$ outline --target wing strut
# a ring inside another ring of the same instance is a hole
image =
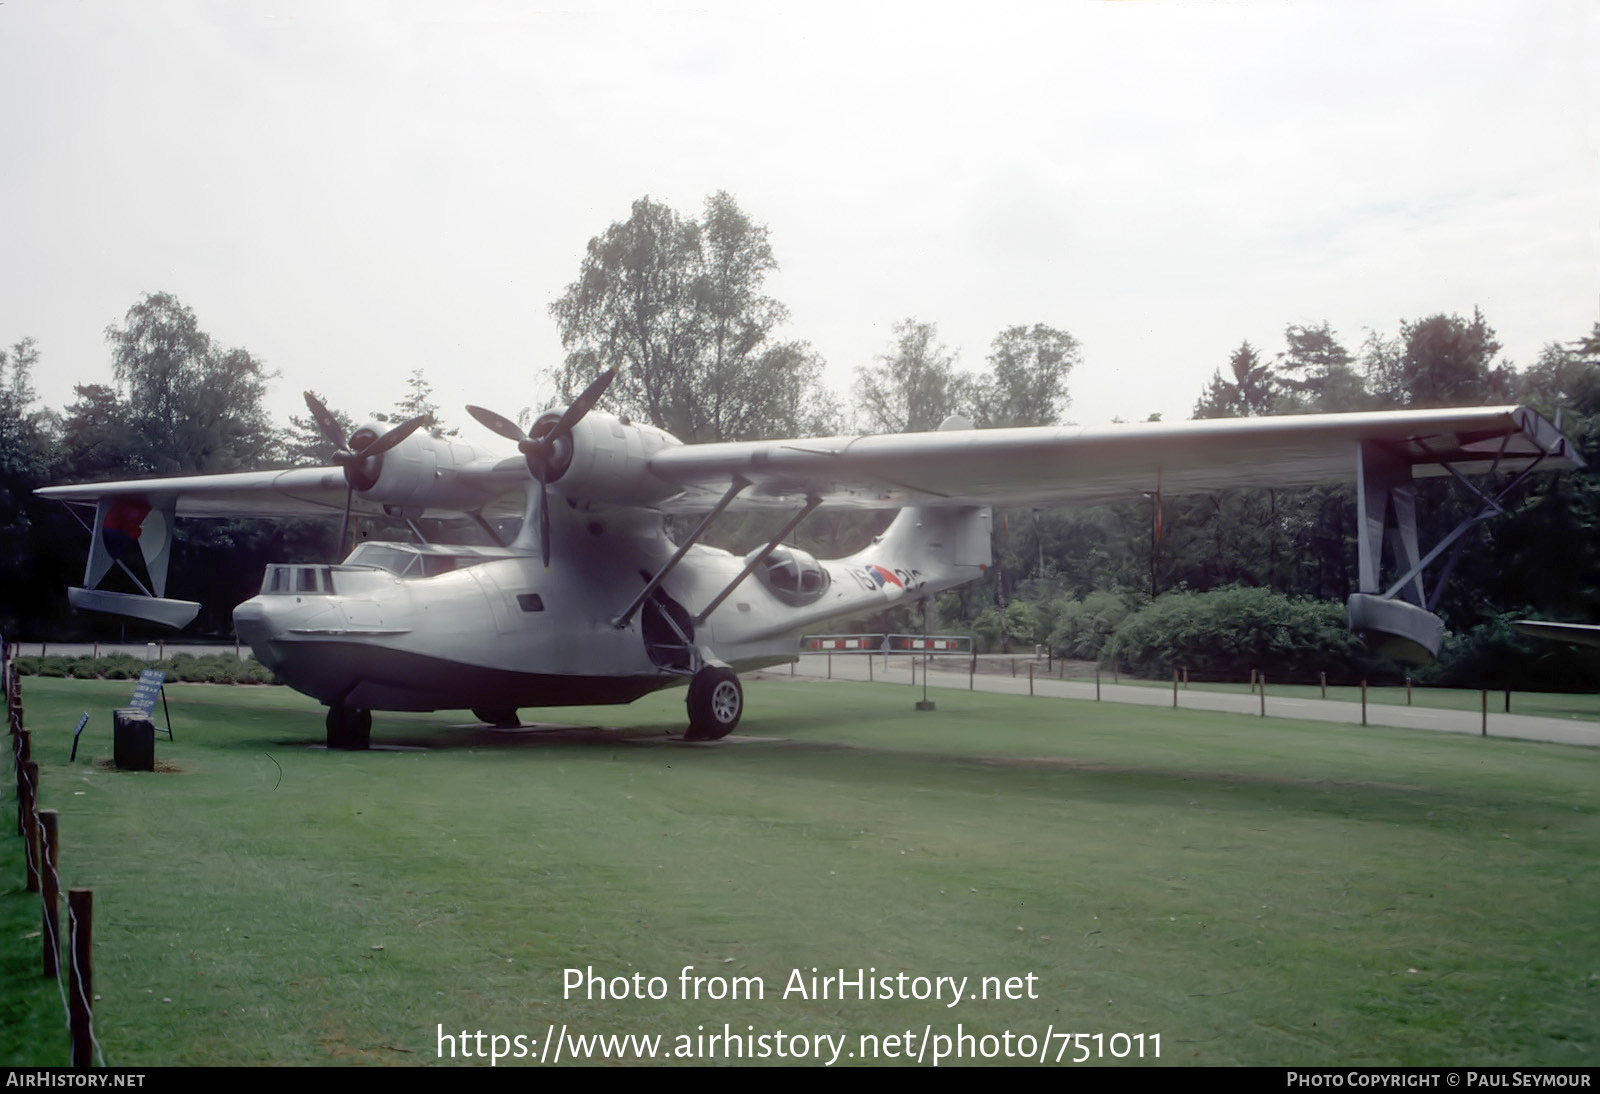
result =
[[[720,592],[710,602],[693,620],[696,626],[702,625],[712,613],[799,524],[822,502],[820,496],[808,495],[806,504],[767,544],[762,550],[750,558],[743,570]]]
[[[611,623],[618,629],[624,629],[636,613],[705,532],[717,516],[733,501],[736,496],[751,484],[748,479],[735,475],[729,488],[718,502],[705,516],[672,556],[650,580],[625,610]]]

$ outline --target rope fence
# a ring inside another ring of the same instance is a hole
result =
[[[39,808],[41,789],[38,764],[32,757],[32,738],[26,729],[19,677],[14,660],[14,646],[0,638],[0,679],[3,683],[17,790],[17,830],[22,839],[28,892],[39,892],[41,905],[42,976],[56,981],[70,1038],[72,1068],[106,1067],[103,1050],[93,1034],[92,924],[92,890],[75,888],[67,892],[67,938],[61,936],[60,818],[57,810]]]

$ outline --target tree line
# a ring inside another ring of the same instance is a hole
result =
[[[808,343],[785,337],[789,314],[764,286],[777,264],[769,232],[720,192],[692,217],[645,197],[589,243],[575,278],[550,308],[565,350],[550,379],[568,401],[606,368],[620,368],[606,408],[647,421],[689,442],[933,429],[954,414],[981,428],[1064,422],[1082,346],[1069,331],[1040,321],[998,331],[978,373],[963,371],[933,322],[911,317],[893,325],[891,343],[857,373],[847,401],[822,384],[822,359]],[[107,623],[66,615],[63,589],[78,578],[84,532],[59,506],[42,506],[31,492],[46,483],[326,464],[332,449],[308,414],[278,427],[263,408],[271,369],[245,349],[223,345],[202,330],[193,312],[168,293],[151,293],[106,331],[113,384],[78,384],[73,402],[58,411],[38,407],[31,381],[41,350],[27,337],[0,353],[0,501],[12,573],[25,577],[0,592],[0,625],[9,633],[105,632]],[[1354,586],[1354,497],[1350,485],[1288,491],[1242,490],[1086,508],[997,512],[997,564],[981,582],[938,598],[937,627],[972,633],[992,648],[1046,644],[1073,656],[1107,657],[1118,627],[1168,594],[1198,595],[1251,586],[1285,601],[1341,602]],[[1353,349],[1327,324],[1285,326],[1281,347],[1263,351],[1245,340],[1200,388],[1195,418],[1525,402],[1562,421],[1587,459],[1600,459],[1600,323],[1587,336],[1549,344],[1526,370],[1511,368],[1485,315],[1437,315],[1402,322],[1395,335],[1371,332]],[[1595,553],[1597,493],[1586,475],[1540,476],[1513,505],[1513,519],[1489,523],[1459,565],[1441,610],[1460,637],[1488,628],[1505,644],[1511,614],[1594,620],[1600,612]],[[250,594],[266,561],[332,555],[337,536],[321,522],[210,521],[182,525],[169,594],[203,601],[202,628],[226,633],[232,605]],[[884,515],[818,513],[793,534],[798,544],[826,557],[854,550],[887,519]],[[420,369],[388,410],[366,410],[374,418],[435,415],[434,432],[450,433]],[[1445,482],[1420,482],[1425,538],[1452,526],[1466,510]],[[714,540],[743,550],[772,533],[775,517],[754,514],[720,520]],[[920,621],[908,606],[864,623],[902,630]],[[1553,659],[1526,646],[1521,660]],[[335,409],[348,435],[356,422]]]

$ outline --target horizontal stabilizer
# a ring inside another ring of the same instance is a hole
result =
[[[1534,637],[1568,642],[1579,645],[1592,646],[1600,646],[1600,626],[1589,624],[1536,621],[1516,621],[1511,625],[1521,633]]]
[[[73,587],[68,589],[69,603],[78,610],[101,612],[144,620],[178,629],[188,625],[197,615],[201,605],[196,602],[161,598],[96,589]]]

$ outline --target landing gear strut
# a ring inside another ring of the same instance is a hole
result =
[[[340,706],[330,706],[326,717],[327,748],[331,750],[367,750],[370,746],[372,720],[371,711]]]
[[[686,735],[687,739],[704,741],[721,739],[729,734],[739,723],[743,707],[742,687],[736,674],[729,668],[708,666],[701,669],[693,676],[688,690],[687,705],[690,723]]]

